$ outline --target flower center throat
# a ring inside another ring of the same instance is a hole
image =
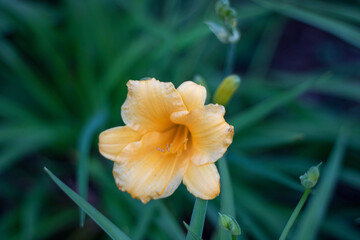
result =
[[[164,132],[164,137],[162,141],[162,143],[160,147],[156,147],[156,149],[165,154],[175,154],[180,155],[183,151],[187,149],[187,145],[189,138],[189,131],[186,126],[182,125],[175,125],[169,129]]]

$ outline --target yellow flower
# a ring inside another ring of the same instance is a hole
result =
[[[113,173],[117,185],[120,190],[129,192],[133,198],[139,198],[144,204],[151,199],[157,199],[169,196],[176,190],[182,181],[186,185],[189,192],[201,199],[212,199],[219,195],[220,189],[220,176],[214,163],[225,153],[228,147],[232,142],[234,132],[233,127],[225,122],[224,117],[225,110],[223,106],[215,104],[204,105],[206,97],[206,92],[205,88],[190,81],[182,83],[176,90],[172,83],[161,82],[153,78],[149,80],[139,81],[130,80],[127,84],[128,88],[128,96],[120,111],[126,126],[111,128],[101,133],[99,137],[99,149],[101,154],[114,162]]]

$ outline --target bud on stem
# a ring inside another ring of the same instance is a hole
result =
[[[213,100],[213,102],[217,103],[224,106],[227,105],[227,104],[236,91],[240,84],[240,77],[237,75],[230,75],[224,79],[216,91]]]
[[[220,226],[221,226],[227,230],[230,231],[233,236],[240,235],[241,233],[241,229],[235,218],[229,215],[225,214],[223,214],[219,212],[219,222]]]
[[[312,166],[304,175],[300,176],[300,180],[302,185],[307,189],[313,188],[317,183],[318,179],[320,175],[320,173],[319,168],[322,163],[321,163],[316,166]]]

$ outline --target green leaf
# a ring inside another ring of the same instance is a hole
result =
[[[104,123],[106,120],[108,115],[106,110],[100,110],[91,117],[88,122],[85,126],[80,136],[78,145],[79,155],[77,177],[77,182],[80,196],[85,199],[87,199],[88,189],[88,185],[89,171],[88,166],[89,156],[91,148],[91,144],[95,134]],[[85,218],[85,214],[80,208],[80,226],[84,225]]]
[[[339,136],[328,160],[324,165],[324,169],[316,190],[316,194],[310,199],[309,204],[305,210],[303,217],[301,218],[296,232],[295,233],[295,239],[308,239],[310,240],[315,238],[320,225],[324,218],[330,201],[333,194],[340,170],[344,157],[347,137],[342,131]]]
[[[269,238],[273,239],[281,232],[283,227],[287,220],[287,216],[283,214],[283,206],[277,204],[272,200],[268,198],[264,198],[264,195],[257,191],[252,189],[239,181],[234,184],[234,191],[236,202],[236,206],[240,209],[244,208],[252,216],[259,222],[262,227],[267,230]],[[242,212],[238,212],[239,217]],[[274,235],[270,235],[271,232]],[[243,230],[246,231],[246,229]]]
[[[287,104],[294,99],[302,94],[312,86],[313,84],[328,78],[330,74],[323,74],[319,79],[315,79],[307,81],[302,83],[290,90],[286,91],[280,95],[276,96],[269,100],[266,100],[256,106],[245,112],[241,113],[234,117],[229,120],[229,121],[234,127],[235,132],[239,131],[247,127],[256,123],[269,114],[275,109]]]
[[[20,104],[12,100],[8,99],[4,97],[0,97],[0,107],[1,111],[0,112],[0,116],[6,119],[11,119],[11,121],[24,121],[25,118],[27,122],[37,120],[33,113],[29,110],[27,106],[23,106]]]
[[[36,152],[44,147],[52,144],[54,140],[53,136],[43,135],[45,136],[33,137],[31,136],[27,138],[23,139],[16,139],[18,140],[10,143],[12,144],[7,144],[4,146],[5,150],[0,154],[0,173],[4,171],[10,167],[18,161],[24,156]]]
[[[151,39],[145,38],[140,38],[140,39],[132,43],[133,45],[129,46],[125,52],[121,52],[115,59],[111,65],[109,66],[104,75],[101,82],[103,82],[104,87],[104,91],[107,93],[114,89],[116,85],[120,81],[122,76],[127,69],[134,64],[137,60],[143,56],[144,52],[148,49],[150,49],[153,42]]]
[[[57,231],[61,232],[61,230],[74,223],[75,223],[76,217],[76,213],[75,209],[57,209],[59,210],[55,214],[51,214],[51,215],[36,222],[35,231],[34,236],[35,234],[35,239],[49,239],[55,232],[55,235]]]
[[[111,198],[120,197],[115,199],[117,202],[120,198],[126,201],[127,208],[131,208],[129,210],[139,215],[143,213],[143,207],[144,205],[137,201],[134,201],[127,193],[125,194],[118,190],[115,184],[111,174],[107,174],[104,166],[97,161],[91,161],[90,167],[91,175],[98,181],[96,181],[102,189],[105,189],[111,192]],[[169,238],[179,240],[183,240],[185,237],[184,233],[180,225],[175,218],[162,201],[155,201],[149,204],[155,204],[160,213],[156,218],[155,222],[158,227],[168,234]]]
[[[37,74],[33,70],[33,69],[24,62],[13,47],[10,44],[3,40],[0,40],[0,61],[2,62],[11,69],[13,73],[16,73],[23,86],[34,98],[37,102],[49,112],[56,116],[63,117],[67,112],[62,100],[57,96],[54,93],[51,88],[47,86]]]
[[[22,239],[34,239],[35,232],[36,226],[39,220],[39,214],[43,205],[45,193],[43,186],[40,181],[29,191],[25,198],[24,205],[22,211]]]
[[[266,75],[269,69],[273,59],[279,42],[282,35],[283,35],[283,31],[286,21],[283,16],[270,16],[267,24],[261,36],[260,41],[252,55],[252,58],[249,65],[245,79],[248,78],[252,78],[255,76],[258,78],[265,78]]]
[[[343,219],[334,217],[330,217],[325,220],[321,227],[323,232],[328,236],[335,239],[348,240],[360,239],[360,231],[358,227],[359,226],[357,226],[346,219]]]
[[[267,163],[257,161],[254,159],[250,159],[247,157],[240,154],[228,154],[228,157],[231,163],[235,164],[245,169],[246,172],[257,175],[261,176],[262,178],[270,180],[279,183],[292,189],[301,192],[303,191],[303,187],[299,183],[299,182],[288,176],[281,171]]]
[[[236,211],[237,209],[239,221],[244,230],[245,229],[249,232],[247,233],[251,233],[254,238],[254,239],[263,240],[269,240],[270,238],[265,233],[263,228],[255,221],[254,220],[252,216],[245,211],[245,209],[239,206],[237,206]]]
[[[182,230],[180,225],[175,218],[167,208],[162,201],[158,201],[157,203],[160,210],[160,216],[156,221],[157,225],[167,233],[171,239],[183,240],[185,237],[183,230]]]
[[[350,4],[345,2],[338,2],[322,1],[313,0],[305,2],[301,1],[291,1],[304,8],[310,9],[311,10],[326,13],[343,19],[344,20],[349,20],[355,22],[360,23],[360,13],[359,8],[357,8]]]
[[[189,233],[190,231],[191,236],[196,240],[201,240],[201,239],[192,229],[184,220],[183,223],[184,225],[188,231]]]
[[[190,223],[190,226],[193,231],[197,236],[201,237],[202,235],[204,224],[206,213],[207,205],[208,201],[197,198],[196,198],[192,215]],[[186,238],[186,240],[196,240],[188,230],[188,232]]]
[[[156,209],[155,206],[155,204],[151,203],[150,203],[145,206],[145,210],[144,211],[138,219],[138,223],[135,227],[135,232],[133,236],[132,237],[133,240],[137,240],[144,239],[147,234],[148,229],[150,225],[154,219],[154,213]]]
[[[341,180],[348,184],[350,186],[357,189],[358,190],[360,190],[360,171],[358,171],[354,169],[349,168],[345,168],[340,174],[340,176]]]
[[[303,9],[293,4],[290,4],[278,1],[253,0],[257,3],[263,6],[286,16],[311,25],[318,28],[328,32],[340,38],[356,47],[360,47],[360,35],[359,28],[347,23],[327,17],[320,15],[305,9]]]
[[[97,210],[91,205],[67,186],[59,179],[49,170],[45,167],[44,166],[44,170],[48,173],[51,178],[69,197],[85,212],[108,234],[108,236],[115,240],[128,240],[131,239],[127,236],[108,219],[104,216]]]
[[[272,132],[270,131],[251,131],[251,133],[238,136],[238,139],[234,143],[237,148],[244,149],[257,149],[272,148],[286,145],[294,143],[299,141],[304,138],[304,134],[296,132],[287,131],[281,132],[279,128]]]

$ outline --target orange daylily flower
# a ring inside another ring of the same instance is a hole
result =
[[[128,90],[128,96],[120,111],[126,126],[111,128],[101,133],[99,137],[99,149],[101,154],[114,162],[113,173],[117,185],[120,190],[129,192],[133,198],[140,199],[144,204],[151,199],[164,198],[172,194],[178,187],[182,180],[189,192],[201,199],[212,199],[220,194],[220,176],[214,163],[223,156],[232,141],[234,132],[233,127],[226,123],[224,119],[225,110],[223,106],[215,104],[204,105],[206,97],[206,88],[190,81],[184,82],[176,90],[172,83],[162,82],[154,79],[139,81],[130,80],[127,84]]]

